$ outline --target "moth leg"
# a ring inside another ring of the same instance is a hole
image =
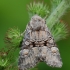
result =
[[[35,66],[37,66],[35,65],[39,62],[38,61],[35,55],[37,54],[33,51],[36,51],[32,49],[24,49],[20,51],[20,55],[18,64],[19,70],[27,70],[34,67]]]

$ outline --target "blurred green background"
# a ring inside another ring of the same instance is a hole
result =
[[[16,26],[17,27],[23,32],[25,30],[26,26],[29,21],[28,13],[27,10],[27,6],[30,2],[37,1],[37,0],[0,0],[0,48],[5,47],[4,38],[7,30],[12,27]],[[41,70],[70,70],[70,36],[69,38],[70,34],[67,38],[67,39],[59,41],[58,43],[57,41],[57,44],[59,48],[63,63],[63,67],[61,68],[53,68],[48,66],[44,63],[40,63],[38,66],[38,69]],[[68,31],[70,28],[70,10],[68,10],[65,14],[65,16],[64,14],[62,18],[61,18],[68,26]],[[48,0],[38,0],[38,1],[42,2],[42,1],[47,4],[50,4],[50,1]]]

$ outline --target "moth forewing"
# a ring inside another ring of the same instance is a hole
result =
[[[26,70],[33,67],[40,61],[42,61],[46,62],[47,65],[54,67],[62,67],[62,63],[60,55],[59,50],[56,45],[54,40],[51,34],[51,33],[46,25],[46,23],[44,19],[37,15],[34,15],[31,19],[29,24],[27,25],[26,30],[22,44],[21,50],[19,51],[24,50],[20,53],[19,58],[19,65],[18,65],[20,70]]]

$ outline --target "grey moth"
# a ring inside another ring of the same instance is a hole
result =
[[[55,42],[51,34],[51,33],[48,28],[46,24],[46,23],[45,19],[44,19],[37,15],[34,15],[31,19],[29,23],[26,28],[24,38],[22,44],[21,49],[19,53],[19,57],[18,64],[19,70],[27,70],[34,67],[34,65],[35,67],[37,63],[41,61],[45,62],[46,64],[52,67],[60,67],[58,68],[62,67],[62,61],[60,55],[59,50],[56,44],[55,43]]]

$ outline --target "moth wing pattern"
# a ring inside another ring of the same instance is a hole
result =
[[[29,41],[30,41],[30,30],[31,32],[30,28],[27,28],[25,34],[22,44],[22,45],[19,55],[18,66],[19,70],[27,70],[36,66],[39,61],[38,61],[39,47],[33,47],[32,49]]]
[[[27,70],[34,67],[38,62],[42,61],[46,62],[47,65],[54,67],[62,67],[62,63],[60,55],[59,50],[53,38],[51,33],[46,25],[46,24],[45,20],[40,17],[41,16],[35,15],[31,18],[31,19],[29,24],[27,25],[24,37],[22,44],[22,45],[19,55],[19,60],[18,64],[19,70]]]
[[[37,55],[38,51],[38,47],[34,47],[36,48],[28,49],[24,49],[20,51],[20,55],[18,65],[19,70],[27,70],[36,66],[38,62],[38,58],[34,55]]]
[[[58,50],[55,54],[53,50],[57,51],[54,49],[56,47],[54,47],[51,49],[46,46],[42,46],[44,47],[40,47],[41,51],[41,57],[44,62],[46,62],[46,64],[52,67],[57,67],[61,68],[62,67],[62,63],[59,52],[58,53]],[[58,48],[56,48],[56,49],[57,49]]]
[[[56,44],[55,43],[53,38],[50,32],[46,26],[46,31],[48,35],[48,40],[46,42],[46,46],[40,47],[41,51],[41,58],[43,58],[43,61],[46,62],[47,65],[54,67],[62,67],[62,61],[60,55],[59,50]]]

